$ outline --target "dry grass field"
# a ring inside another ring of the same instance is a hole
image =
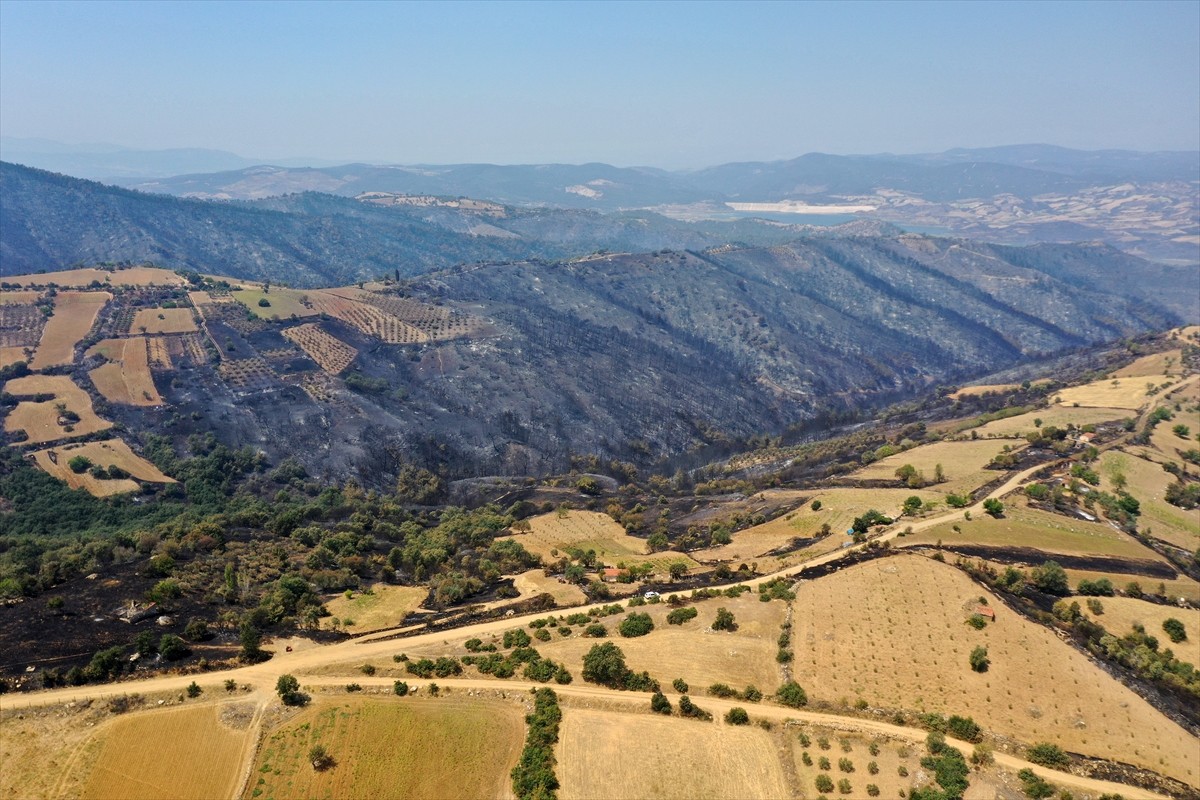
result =
[[[113,298],[108,292],[63,292],[56,294],[53,314],[47,321],[33,361],[30,365],[31,369],[40,370],[59,365],[71,364],[74,360],[74,347],[90,330],[103,306]]]
[[[1154,378],[1161,383],[1163,379],[1169,375],[1178,376],[1181,366],[1182,352],[1179,348],[1141,357],[1130,364],[1112,373],[1113,378],[1139,377]]]
[[[150,369],[149,350],[149,340],[145,337],[133,337],[125,339],[105,339],[88,349],[86,356],[100,355],[110,362],[90,371],[89,375],[100,394],[109,402],[146,407],[161,405],[163,401],[155,386]]]
[[[191,308],[154,308],[138,310],[128,332],[132,334],[173,334],[194,332],[198,330]]]
[[[246,798],[324,800],[339,798],[425,798],[432,800],[511,797],[510,771],[518,759],[526,731],[519,705],[460,697],[376,699],[357,697],[350,699],[317,698],[311,706],[265,737],[254,765]],[[319,742],[327,748],[337,765],[324,771],[314,771],[306,758],[310,747]]]
[[[88,776],[81,792],[83,800],[166,800],[170,798],[202,800],[230,796],[236,789],[241,763],[248,744],[248,734],[225,726],[219,719],[219,706],[209,704],[196,707],[135,713],[117,719],[96,734],[102,742],[97,759]]]
[[[970,521],[963,519],[938,525],[896,540],[895,544],[901,546],[931,544],[941,541],[946,548],[953,549],[956,544],[1001,547],[1027,547],[1050,553],[1104,556],[1165,562],[1163,558],[1132,537],[1106,524],[1047,512],[1027,507],[1021,498],[1011,497],[1006,500],[1004,515],[998,519],[985,514],[974,515]],[[958,533],[952,529],[958,525]]]
[[[920,446],[873,463],[849,476],[860,479],[895,479],[895,470],[908,463],[923,473],[930,484],[929,488],[939,492],[952,493],[968,492],[1003,475],[1002,471],[984,469],[992,458],[1002,452],[1005,443],[983,440],[968,440],[964,441],[942,441]],[[936,466],[941,463],[947,480],[943,483],[932,484]]]
[[[1042,427],[1052,426],[1063,428],[1072,425],[1079,426],[1111,422],[1135,416],[1130,410],[1121,408],[1083,407],[1066,406],[1058,404],[1050,407],[1025,414],[993,421],[975,429],[980,437],[1013,438],[1020,438],[1039,429],[1034,420],[1042,420]]]
[[[348,368],[358,354],[358,350],[324,331],[316,323],[308,323],[285,329],[280,333],[301,348],[326,372],[332,375],[336,375]]]
[[[113,286],[178,286],[184,284],[184,279],[170,270],[148,267],[130,267],[111,271],[93,268],[89,268],[6,277],[7,282],[25,286],[47,286],[52,283],[60,287],[87,287],[94,281]]]
[[[1144,766],[1192,785],[1200,785],[1200,742],[1047,630],[988,598],[997,611],[997,620],[979,632],[964,624],[983,591],[956,568],[917,556],[895,556],[847,568],[830,577],[801,584],[794,603],[795,677],[817,699],[852,702],[861,697],[873,706],[969,714],[986,729],[1027,742],[1050,741],[1070,751]],[[977,645],[987,646],[991,667],[978,674],[968,666],[968,654]]]
[[[263,292],[260,285],[244,284],[241,292],[233,292],[231,297],[258,316],[267,319],[286,319],[294,316],[301,317],[316,316],[319,312],[309,301],[311,296],[317,293],[290,289],[282,287],[272,287],[268,292]],[[258,305],[263,298],[271,305],[265,306]]]
[[[556,604],[561,607],[566,607],[584,604],[587,599],[584,593],[577,585],[559,582],[557,578],[547,577],[542,569],[533,569],[515,576],[514,581],[514,586],[520,594],[518,599],[527,599],[546,592],[553,596]]]
[[[49,474],[64,481],[73,489],[82,488],[97,496],[105,496],[138,490],[138,485],[133,479],[96,479],[87,471],[75,473],[67,465],[70,459],[76,456],[84,456],[95,464],[106,468],[114,465],[128,472],[136,479],[155,483],[174,483],[175,481],[162,473],[152,464],[133,452],[123,440],[111,439],[99,442],[69,444],[36,452],[34,456],[39,467]]]
[[[86,774],[82,774],[94,761],[98,748],[97,728],[110,718],[110,714],[94,705],[89,708],[77,704],[72,706],[52,706],[22,711],[6,710],[0,723],[0,797],[16,799],[78,797]]]
[[[4,429],[9,432],[23,430],[29,435],[25,443],[40,443],[81,436],[112,427],[112,423],[101,419],[95,414],[91,400],[87,393],[74,384],[69,376],[30,375],[8,381],[2,390],[18,397],[51,394],[55,397],[45,402],[22,401],[10,412],[5,421]],[[66,411],[77,413],[80,419],[76,421],[66,420],[58,407],[60,403]]]
[[[1098,381],[1061,390],[1054,395],[1055,400],[1061,400],[1061,404],[1068,407],[1077,404],[1082,407],[1113,408],[1136,410],[1147,404],[1150,400],[1147,390],[1148,379],[1144,377],[1127,377]],[[1164,381],[1154,381],[1159,384]]]
[[[989,393],[1009,392],[1020,388],[1020,384],[992,384],[988,385],[983,385],[965,386],[947,396],[953,399],[969,396],[977,396]],[[1033,386],[1048,383],[1049,379],[1040,379],[1031,382]]]
[[[569,708],[564,711],[557,753],[562,800],[592,800],[599,798],[638,800],[692,800],[700,798],[785,798],[791,795],[772,734],[757,728],[707,724],[676,718]]]
[[[1080,580],[1096,580],[1100,578],[1108,578],[1117,589],[1124,589],[1129,582],[1137,582],[1146,592],[1157,592],[1161,589],[1174,602],[1181,597],[1194,602],[1200,602],[1200,583],[1182,574],[1175,579],[1163,581],[1157,578],[1124,573],[1069,569],[1066,570],[1071,587],[1077,586]]]
[[[1112,634],[1120,637],[1130,632],[1135,624],[1142,625],[1147,633],[1156,637],[1160,643],[1160,647],[1171,647],[1181,659],[1189,661],[1200,667],[1200,661],[1200,610],[1159,604],[1128,597],[1101,597],[1102,614],[1092,614],[1085,604],[1081,602],[1083,612]],[[1187,638],[1184,642],[1172,644],[1164,632],[1161,624],[1168,618],[1176,618],[1184,624]]]
[[[32,348],[28,348],[19,346],[8,346],[4,347],[0,347],[0,368],[6,367],[21,361],[27,361],[31,357],[26,351],[32,352]]]
[[[573,510],[562,514],[553,512],[530,518],[530,532],[501,538],[517,540],[530,552],[550,561],[558,558],[552,551],[562,552],[568,547],[577,547],[585,550],[594,549],[600,561],[607,565],[650,562],[665,571],[671,563],[684,562],[691,570],[699,567],[696,561],[684,554],[673,551],[664,551],[651,554],[644,540],[628,535],[622,526],[605,513]]]
[[[321,619],[322,627],[329,628],[334,617],[341,621],[352,620],[354,624],[346,629],[350,632],[369,631],[399,625],[407,614],[420,606],[428,594],[427,589],[421,587],[399,586],[378,583],[371,586],[371,593],[354,592],[352,598],[347,599],[343,593],[331,596],[325,600],[325,605],[332,616]]]
[[[1200,546],[1200,514],[1193,510],[1186,510],[1166,502],[1164,498],[1166,489],[1175,479],[1157,463],[1140,458],[1130,453],[1109,450],[1101,456],[1096,472],[1101,476],[1101,489],[1114,492],[1116,480],[1123,479],[1129,492],[1139,500],[1141,513],[1138,525],[1140,531],[1149,533],[1154,537],[1191,551]]]
[[[0,306],[17,305],[27,305],[34,304],[42,294],[42,292],[33,290],[4,290],[0,292]]]

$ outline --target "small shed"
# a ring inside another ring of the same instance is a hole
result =
[[[610,568],[602,568],[600,576],[603,582],[606,582],[610,583],[619,581],[621,578],[629,575],[628,569]]]
[[[984,605],[980,605],[975,608],[975,613],[989,619],[994,622],[996,617],[994,610],[990,606]]]

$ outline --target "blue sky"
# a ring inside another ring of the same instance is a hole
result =
[[[209,147],[253,157],[298,157],[415,163],[591,161],[682,168],[732,161],[789,158],[808,152],[930,152],[954,147],[1043,142],[1083,148],[1200,149],[1200,2],[1006,3],[307,3],[201,2],[69,3],[0,1],[0,134],[142,148]]]

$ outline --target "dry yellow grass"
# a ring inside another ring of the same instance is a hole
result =
[[[77,456],[84,456],[94,464],[106,468],[114,465],[126,471],[139,480],[160,483],[174,483],[175,481],[162,473],[152,464],[133,452],[123,440],[112,439],[100,442],[70,444],[35,452],[34,457],[39,467],[49,474],[64,481],[72,488],[83,488],[97,496],[105,496],[138,490],[138,485],[133,479],[96,479],[87,471],[75,473],[68,466],[69,460]]]
[[[1200,515],[1194,510],[1185,510],[1166,502],[1164,498],[1167,487],[1176,479],[1159,464],[1127,453],[1114,450],[1103,453],[1096,470],[1101,477],[1100,488],[1111,492],[1115,490],[1118,479],[1124,479],[1127,489],[1140,503],[1139,530],[1189,551],[1195,551],[1200,545]]]
[[[203,705],[198,707],[136,713],[117,719],[98,734],[103,744],[80,796],[86,800],[165,800],[172,798],[202,800],[231,795],[236,789],[248,733],[228,728],[219,721],[217,705]]]
[[[547,577],[542,569],[533,569],[515,576],[514,581],[514,586],[520,594],[518,599],[527,599],[543,593],[550,593],[558,606],[565,607],[583,604],[587,599],[582,590],[577,585],[561,582],[557,578]]]
[[[317,294],[317,290],[309,291],[294,290],[282,287],[272,287],[264,293],[260,285],[244,284],[242,290],[231,294],[232,299],[241,304],[258,316],[267,319],[285,319],[293,316],[304,317],[314,316],[320,312],[312,305],[311,298]],[[259,300],[267,299],[269,306],[259,306]]]
[[[1160,383],[1167,373],[1178,375],[1181,365],[1182,353],[1180,349],[1174,349],[1141,357],[1130,364],[1112,373],[1115,378],[1137,377],[1154,378]]]
[[[25,286],[46,286],[53,282],[56,286],[76,287],[87,287],[94,281],[113,286],[178,286],[184,284],[184,279],[172,271],[149,267],[131,267],[112,271],[93,268],[88,268],[14,276],[5,278],[7,282]]]
[[[895,479],[895,470],[906,464],[910,464],[925,475],[926,480],[932,484],[927,488],[940,492],[951,493],[968,492],[990,481],[1002,476],[1004,472],[984,469],[994,456],[1002,452],[1005,443],[983,440],[968,440],[964,441],[942,441],[916,447],[873,463],[855,473],[850,477],[862,479]],[[945,483],[933,484],[936,466],[942,464],[946,479]]]
[[[138,310],[128,332],[132,334],[172,334],[193,332],[198,329],[191,308],[154,308]]]
[[[21,361],[26,361],[30,358],[26,351],[28,350],[32,352],[33,348],[29,348],[18,346],[9,346],[7,347],[0,347],[0,368],[6,367]]]
[[[622,526],[605,513],[573,510],[565,513],[553,512],[530,518],[530,532],[501,538],[518,541],[530,552],[550,561],[557,558],[552,551],[556,551],[562,556],[567,547],[578,547],[584,550],[594,549],[599,560],[608,565],[650,562],[665,571],[669,564],[683,561],[691,570],[699,566],[692,558],[675,551],[664,551],[651,554],[645,541],[628,535]]]
[[[1061,400],[1061,404],[1068,407],[1077,404],[1082,407],[1116,408],[1135,410],[1141,408],[1149,402],[1150,398],[1147,392],[1147,379],[1143,377],[1127,377],[1103,380],[1061,390],[1054,395],[1055,400]]]
[[[89,375],[100,394],[108,401],[122,404],[147,407],[161,405],[163,401],[155,386],[149,364],[148,341],[147,337],[133,337],[125,339],[105,339],[88,349],[86,356],[101,355],[110,362],[90,371]]]
[[[42,292],[31,290],[4,290],[0,292],[0,305],[29,305],[35,303],[42,294]]]
[[[1173,602],[1181,597],[1194,602],[1200,602],[1200,583],[1182,574],[1174,580],[1164,580],[1132,574],[1070,569],[1065,569],[1071,586],[1077,586],[1078,582],[1085,579],[1094,581],[1100,578],[1108,578],[1115,587],[1122,590],[1131,582],[1137,582],[1146,592],[1158,592],[1162,590]]]
[[[370,587],[371,593],[355,592],[349,600],[342,594],[335,595],[325,600],[325,605],[331,616],[321,620],[322,627],[330,628],[333,617],[342,621],[348,619],[353,621],[353,626],[346,629],[351,632],[367,631],[399,625],[407,614],[419,607],[428,594],[428,590],[420,587],[399,586],[377,583]]]
[[[557,751],[560,796],[565,800],[601,798],[639,800],[692,800],[696,798],[785,798],[791,794],[772,736],[765,731],[640,714],[626,714],[568,707],[564,712]]]
[[[75,345],[88,333],[101,309],[113,296],[107,292],[64,292],[56,294],[53,314],[47,321],[33,361],[30,365],[31,369],[40,370],[73,362]]]
[[[1134,417],[1134,413],[1128,409],[1119,408],[1085,407],[1075,407],[1058,404],[1047,408],[1016,416],[994,421],[975,429],[980,437],[1021,438],[1039,429],[1034,420],[1042,420],[1042,427],[1054,426],[1062,429],[1070,425],[1081,426],[1091,424],[1099,424]]]
[[[949,395],[950,398],[955,399],[967,396],[976,396],[991,393],[1008,392],[1020,388],[1020,384],[994,384],[990,385],[979,385],[963,387]],[[1033,385],[1038,385],[1048,383],[1049,379],[1039,379],[1030,383]]]
[[[1200,666],[1200,628],[1200,610],[1159,604],[1128,597],[1099,597],[1103,613],[1096,615],[1091,613],[1084,602],[1080,599],[1083,612],[1115,636],[1122,636],[1130,632],[1135,624],[1141,624],[1147,633],[1156,637],[1160,643],[1160,647],[1171,647],[1181,659]],[[1162,623],[1169,618],[1176,618],[1184,624],[1187,638],[1184,642],[1172,644],[1162,628]]]
[[[349,366],[357,355],[358,350],[327,333],[314,323],[307,323],[282,330],[282,334],[301,348],[326,372],[333,375],[339,374]]]
[[[801,584],[794,605],[795,678],[817,699],[833,700],[862,698],[876,706],[969,714],[986,729],[1027,742],[1049,741],[1073,752],[1131,763],[1174,777],[1194,786],[1200,785],[1200,742],[1046,629],[991,601],[997,612],[997,621],[978,632],[963,623],[981,595],[980,587],[953,567],[917,556],[896,556],[846,568],[833,576]],[[987,646],[991,665],[986,673],[976,673],[968,666],[968,654],[977,645]]]
[[[97,727],[106,723],[112,716],[97,703],[88,708],[80,703],[68,706],[51,706],[41,709],[28,709],[21,712],[6,710],[0,723],[0,796],[7,798],[45,798],[78,797],[89,766],[93,763],[99,747]]]
[[[429,798],[433,800],[511,797],[510,770],[516,764],[524,737],[524,722],[518,705],[463,697],[374,699],[359,697],[341,700],[319,698],[306,710],[266,736],[259,751],[246,797],[283,798]],[[338,764],[332,769],[315,772],[306,758],[311,745],[322,743]]]
[[[44,402],[22,401],[11,411],[5,421],[4,430],[10,432],[22,430],[29,435],[25,443],[37,443],[77,437],[112,427],[112,423],[101,419],[95,414],[90,397],[67,376],[30,375],[8,381],[4,386],[5,391],[18,397],[52,393],[54,399]],[[58,404],[80,416],[78,421],[70,422],[61,417]]]

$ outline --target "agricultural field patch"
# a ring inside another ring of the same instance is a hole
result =
[[[547,577],[542,569],[533,569],[520,574],[514,577],[514,587],[519,593],[519,599],[527,599],[546,593],[552,595],[558,607],[567,607],[584,604],[588,600],[578,585],[562,582],[556,577]]]
[[[1028,507],[1022,499],[1014,496],[1006,499],[1004,515],[998,519],[986,514],[975,515],[970,521],[963,519],[938,525],[895,540],[896,545],[905,546],[933,544],[940,541],[945,548],[952,550],[958,545],[1032,548],[1046,553],[1147,560],[1166,563],[1159,555],[1132,537],[1107,524],[1051,513]]]
[[[1147,388],[1147,379],[1143,377],[1129,377],[1102,380],[1060,390],[1054,394],[1053,402],[1068,406],[1078,405],[1082,407],[1117,408],[1135,410],[1144,406],[1151,400]],[[1171,379],[1165,379],[1153,383],[1161,383]]]
[[[347,598],[344,593],[331,596],[325,600],[325,605],[331,616],[321,619],[321,627],[332,628],[332,619],[337,618],[341,623],[352,619],[353,625],[346,628],[350,632],[369,631],[399,625],[408,613],[418,608],[428,595],[428,590],[422,587],[396,586],[383,583],[376,583],[370,587],[370,592],[353,592],[351,598]]]
[[[6,432],[24,431],[28,437],[23,443],[38,443],[78,437],[112,427],[112,423],[101,419],[95,414],[90,397],[67,376],[28,375],[8,381],[4,386],[4,391],[20,398],[48,394],[53,395],[53,399],[40,402],[29,400],[19,402],[5,420],[4,428]]]
[[[55,295],[54,314],[46,322],[33,360],[29,367],[34,370],[40,370],[55,366],[74,363],[74,347],[91,329],[101,309],[113,296],[107,292],[64,292]]]
[[[942,441],[920,446],[879,460],[854,473],[849,477],[867,480],[896,480],[896,470],[904,465],[911,465],[924,475],[929,488],[939,492],[952,493],[967,493],[1003,475],[1003,472],[985,468],[992,458],[1001,453],[1006,444],[984,440],[966,440],[962,441]],[[943,467],[945,482],[934,484],[936,466],[939,462]]]
[[[4,710],[0,726],[0,796],[8,798],[43,798],[78,797],[89,765],[94,762],[102,736],[95,735],[100,727],[111,718],[111,714],[94,704],[89,708],[82,703],[69,706],[51,706],[38,710]]]
[[[772,735],[758,728],[707,724],[646,714],[626,714],[568,707],[564,712],[557,751],[562,800],[601,798],[640,800],[690,800],[694,798],[782,798],[791,795]]]
[[[240,291],[231,293],[230,298],[258,316],[267,319],[287,319],[293,317],[305,317],[314,316],[319,313],[310,300],[319,290],[309,292],[279,287],[273,287],[264,292],[260,286],[245,284]],[[260,304],[265,300],[268,305]]]
[[[307,323],[282,330],[281,334],[297,345],[324,370],[331,375],[336,375],[344,371],[351,364],[358,353],[357,349],[345,343],[323,330],[316,323]]]
[[[34,348],[40,340],[47,321],[46,315],[38,305],[14,303],[10,304],[0,304],[0,347]]]
[[[196,707],[135,713],[117,719],[96,734],[101,742],[97,759],[84,784],[81,795],[84,800],[164,800],[171,798],[203,800],[232,794],[236,788],[249,737],[245,731],[236,731],[222,724],[219,717],[219,706],[210,704]]]
[[[133,337],[125,339],[109,339],[99,342],[87,351],[86,356],[99,355],[108,359],[107,363],[90,371],[89,375],[100,394],[108,401],[121,404],[148,407],[161,405],[163,401],[155,386],[150,368],[150,341],[160,342],[155,352],[165,353],[161,346],[161,340],[152,340],[145,337]]]
[[[0,292],[0,306],[23,305],[31,305],[36,303],[43,293],[35,290],[4,290]]]
[[[152,464],[133,452],[122,439],[111,439],[99,442],[69,444],[36,452],[34,457],[39,467],[49,474],[64,481],[73,489],[82,488],[97,496],[107,496],[120,493],[136,491],[139,487],[136,481],[130,478],[104,479],[94,477],[88,469],[76,474],[69,466],[69,461],[78,456],[86,457],[92,464],[107,469],[111,466],[115,466],[130,474],[134,479],[158,483],[175,483],[174,479],[163,474]]]
[[[312,302],[319,311],[342,320],[364,334],[392,344],[426,343],[430,337],[414,326],[373,305],[361,301],[352,290],[335,290],[312,292]]]
[[[0,347],[0,368],[6,367],[21,361],[27,361],[32,358],[33,348],[17,347],[10,346],[8,347]]]
[[[979,436],[990,438],[1023,438],[1028,434],[1036,432],[1039,427],[1035,421],[1041,419],[1042,427],[1054,426],[1061,429],[1073,424],[1077,427],[1107,423],[1125,419],[1135,416],[1129,409],[1094,407],[1076,407],[1057,404],[1046,408],[1015,416],[990,422],[975,429]]]
[[[956,399],[969,396],[978,396],[991,393],[995,393],[1010,392],[1022,388],[1020,384],[988,384],[986,385],[976,385],[963,387],[948,395],[952,399]],[[1050,383],[1049,379],[1039,379],[1030,383],[1034,386]]]
[[[111,270],[87,268],[6,277],[6,282],[26,287],[31,286],[47,286],[52,283],[60,287],[88,287],[94,282],[111,286],[181,286],[186,282],[181,276],[169,270],[150,267],[130,267]]]
[[[190,333],[198,330],[194,317],[193,308],[152,308],[138,310],[129,329],[128,334],[169,334]]]
[[[358,296],[362,301],[373,305],[422,332],[432,341],[440,341],[467,336],[479,335],[485,331],[486,324],[479,318],[450,309],[391,294],[371,292],[363,292]]]
[[[794,605],[795,678],[815,698],[835,702],[862,699],[872,706],[970,715],[985,729],[1026,742],[1049,741],[1068,751],[1135,764],[1196,786],[1200,780],[1200,742],[1045,628],[1028,621],[982,591],[983,597],[996,611],[996,621],[977,631],[964,623],[982,596],[980,586],[953,567],[917,556],[893,556],[846,568],[831,576],[801,583]],[[973,672],[967,660],[975,646],[986,647],[991,664],[986,672]]]
[[[1160,643],[1160,647],[1171,647],[1181,659],[1190,661],[1196,666],[1200,666],[1200,631],[1200,610],[1160,604],[1129,597],[1099,597],[1103,613],[1095,614],[1083,603],[1084,598],[1078,598],[1083,612],[1113,635],[1122,636],[1129,633],[1135,624],[1143,626],[1146,633],[1156,637]],[[1169,618],[1175,618],[1184,624],[1187,640],[1174,645],[1163,630],[1162,623]]]
[[[1121,483],[1140,503],[1139,531],[1190,551],[1195,551],[1200,545],[1200,515],[1194,510],[1186,510],[1165,501],[1166,488],[1175,481],[1174,476],[1162,469],[1160,464],[1126,453],[1114,450],[1103,453],[1095,469],[1101,480],[1100,489],[1111,492],[1115,491],[1117,483]]]
[[[511,797],[509,773],[519,756],[526,731],[519,705],[455,697],[437,699],[393,698],[316,699],[313,705],[265,737],[251,775],[246,798],[308,798],[315,800],[350,797],[456,798],[483,798]],[[336,764],[326,770],[314,770],[308,760],[309,749],[317,743],[325,746]]]
[[[556,551],[561,555],[568,546],[595,550],[598,559],[607,565],[650,562],[665,571],[671,563],[684,562],[690,570],[699,567],[696,561],[681,553],[669,550],[651,554],[645,540],[628,535],[622,526],[606,514],[598,512],[571,510],[563,514],[553,512],[530,518],[530,532],[500,538],[518,541],[529,551],[547,560],[559,558],[551,552]]]
[[[1140,357],[1130,364],[1112,373],[1113,378],[1138,377],[1156,378],[1160,379],[1173,375],[1178,376],[1182,366],[1182,350],[1175,349]]]
[[[1182,574],[1174,579],[1163,580],[1159,578],[1134,574],[1066,568],[1066,572],[1071,586],[1075,588],[1081,580],[1095,581],[1101,578],[1107,578],[1118,589],[1124,590],[1130,582],[1136,582],[1145,592],[1165,595],[1172,602],[1176,602],[1180,598],[1196,603],[1200,602],[1200,583]]]
[[[265,359],[258,357],[243,359],[226,359],[221,361],[218,367],[218,371],[222,379],[229,385],[239,389],[248,390],[266,388],[276,383],[277,375]]]

